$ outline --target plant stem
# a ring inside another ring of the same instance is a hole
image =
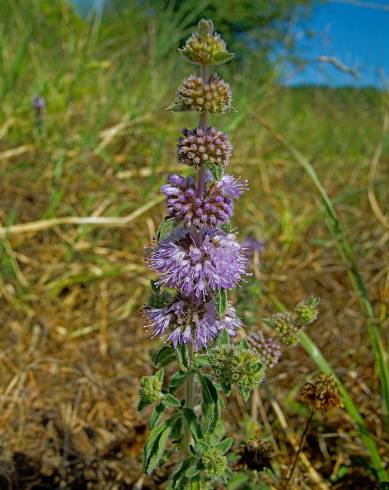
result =
[[[196,196],[202,199],[204,192],[205,188],[206,166],[202,163],[199,167],[198,171],[197,182]],[[199,128],[205,131],[207,123],[207,112],[205,111],[200,113]],[[202,64],[201,67],[201,77],[204,84],[208,82],[208,69],[207,65]]]
[[[185,382],[185,404],[186,408],[193,409],[194,403],[194,374],[188,376]],[[188,456],[191,454],[190,448],[191,440],[192,440],[190,430],[187,424],[185,424],[184,430],[183,443],[184,449]],[[193,350],[192,345],[189,345],[188,350],[189,359],[189,363],[191,364],[193,355]]]
[[[295,455],[295,457],[288,477],[286,485],[285,490],[289,490],[288,489],[292,481],[292,478],[301,452],[307,435],[310,427],[311,422],[313,418],[314,413],[312,410],[307,420],[303,433],[301,437],[298,449]]]
[[[185,385],[185,402],[187,408],[193,409],[194,401],[194,376],[190,375],[186,380]],[[204,193],[206,181],[206,166],[202,163],[198,169],[197,179],[196,196],[202,198]],[[184,433],[184,439],[183,441],[185,450],[189,455],[190,453],[191,435],[188,427],[186,425]],[[205,111],[200,114],[199,126],[202,130],[206,130],[207,118],[207,112]],[[203,83],[208,83],[208,69],[207,65],[203,64],[201,66],[201,76]],[[197,245],[201,245],[201,235],[197,230],[194,234],[194,238]],[[191,345],[189,348],[189,358],[191,363],[193,355],[193,349]]]

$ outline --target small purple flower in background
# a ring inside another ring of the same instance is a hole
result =
[[[281,346],[277,341],[272,338],[265,338],[262,331],[251,333],[247,338],[248,342],[252,348],[258,355],[263,363],[267,365],[269,368],[273,368],[278,363],[282,353]]]
[[[185,178],[175,174],[168,177],[168,184],[162,186],[161,190],[167,197],[167,206],[169,216],[182,220],[187,228],[193,225],[197,227],[203,226],[209,228],[214,228],[228,222],[231,219],[233,211],[233,200],[238,198],[247,188],[247,181],[243,181],[228,175],[223,176],[221,180],[210,184],[206,189],[203,197],[197,197],[195,183],[192,177]]]
[[[255,252],[257,252],[260,254],[262,254],[264,250],[264,241],[256,238],[252,236],[248,236],[242,243],[242,247],[244,247],[251,255]]]
[[[162,241],[153,249],[148,252],[146,256],[150,266],[160,273],[161,277],[157,284],[177,289],[186,296],[193,295],[197,298],[204,298],[212,291],[219,289],[230,289],[237,285],[241,277],[246,273],[247,257],[245,250],[241,247],[232,233],[215,232],[211,234],[202,233],[202,244],[197,246],[194,239],[190,233],[176,242]]]
[[[46,104],[44,98],[40,96],[34,96],[32,99],[32,104],[35,110],[40,112],[44,109]]]
[[[182,163],[197,166],[203,163],[209,162],[226,166],[231,156],[232,148],[228,135],[220,131],[213,127],[209,127],[204,130],[200,128],[196,128],[192,130],[182,129],[183,136],[178,140],[177,149],[177,160]]]
[[[199,304],[182,297],[177,297],[168,306],[161,308],[145,308],[144,312],[151,323],[147,327],[153,330],[154,336],[165,337],[166,341],[171,341],[175,347],[180,344],[192,343],[196,351],[206,346],[225,329],[231,336],[235,335],[236,329],[242,326],[242,322],[237,316],[234,308],[229,305],[222,319],[218,317],[215,302],[211,299]]]
[[[41,96],[34,96],[32,99],[32,106],[34,110],[35,114],[35,125],[38,131],[40,131],[42,127],[42,118],[43,112],[46,106],[45,99]]]

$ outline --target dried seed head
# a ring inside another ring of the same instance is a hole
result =
[[[162,395],[161,390],[162,386],[162,382],[158,376],[142,376],[140,382],[139,395],[142,402],[148,403],[152,403],[161,399]]]
[[[318,308],[320,301],[320,299],[312,295],[298,303],[296,306],[295,311],[298,321],[303,325],[308,325],[314,322],[318,317],[319,312]]]
[[[320,374],[305,384],[303,386],[300,391],[300,397],[303,402],[309,405],[314,409],[321,411],[325,411],[334,407],[339,407],[342,405],[336,381],[331,375]]]
[[[188,111],[203,112],[207,111],[211,113],[223,113],[231,110],[231,92],[230,85],[215,74],[211,74],[207,83],[204,83],[201,78],[194,75],[187,77],[177,91],[176,101],[166,110],[175,111]]]
[[[298,343],[298,336],[299,328],[295,325],[294,318],[292,314],[288,312],[283,312],[274,314],[269,322],[272,327],[276,330],[280,338],[281,342],[288,346],[292,346]]]
[[[262,332],[254,332],[247,337],[247,340],[254,352],[256,352],[260,359],[265,365],[272,369],[279,361],[281,354],[281,346],[275,339],[271,338],[265,338]]]
[[[209,127],[205,130],[198,128],[192,130],[182,129],[183,136],[178,140],[177,149],[177,160],[182,163],[195,166],[199,166],[203,163],[210,162],[219,165],[227,166],[231,156],[232,148],[228,135],[212,127]]]
[[[198,24],[197,32],[194,32],[186,42],[185,46],[181,49],[179,49],[180,53],[193,63],[200,64],[208,64],[215,65],[224,63],[230,60],[234,55],[227,50],[226,44],[219,34],[214,32],[214,27],[212,21],[202,19]]]
[[[221,450],[215,447],[211,447],[204,452],[202,456],[202,461],[207,478],[217,478],[223,476],[226,472],[228,468],[227,458],[223,454]]]
[[[272,469],[271,460],[271,447],[269,442],[259,442],[254,440],[243,443],[238,453],[240,457],[238,462],[239,466],[242,466],[250,470],[258,471],[263,471],[266,469]]]

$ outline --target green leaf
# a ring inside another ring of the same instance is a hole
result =
[[[226,396],[230,396],[231,394],[231,385],[229,385],[222,383],[224,384],[221,384],[223,390],[226,395]]]
[[[153,429],[161,417],[166,407],[164,403],[162,402],[156,406],[153,410],[150,417],[149,422],[149,429]]]
[[[222,225],[221,224],[221,228],[227,233],[230,233],[232,230],[232,223],[233,222],[229,221],[228,222]]]
[[[201,471],[201,467],[198,466],[200,465],[196,465],[189,468],[185,473],[185,477],[190,478],[196,477],[200,472]]]
[[[250,394],[251,390],[248,388],[239,388],[239,390],[244,400],[245,401],[247,402],[250,396]]]
[[[203,426],[203,430],[205,433],[210,432],[212,433],[215,429],[219,418],[219,399],[217,390],[211,379],[207,376],[200,373],[198,374],[202,388],[202,398]]]
[[[157,229],[156,234],[156,239],[158,242],[165,239],[166,238],[172,233],[177,226],[177,220],[174,218],[165,218],[160,224]]]
[[[166,406],[171,407],[178,408],[181,406],[179,400],[175,397],[169,393],[166,393],[164,396],[163,400]]]
[[[232,437],[230,437],[223,440],[223,441],[213,446],[219,449],[223,452],[223,454],[228,452],[232,445],[234,441]]]
[[[239,343],[240,347],[244,350],[248,350],[250,349],[250,345],[246,339],[244,339]]]
[[[188,348],[186,344],[181,344],[175,349],[179,364],[181,369],[184,370],[189,368],[190,362],[189,357]]]
[[[138,404],[137,410],[140,411],[141,411],[146,407],[152,403],[142,400],[140,400]]]
[[[185,459],[173,474],[172,477],[171,488],[174,489],[180,489],[180,490],[184,488],[184,486],[180,485],[180,482],[185,478],[185,474],[186,472],[194,462],[196,460],[192,457]]]
[[[196,443],[199,439],[202,439],[202,432],[201,427],[193,410],[189,408],[184,408],[183,411],[184,416],[189,429]]]
[[[235,473],[231,478],[228,484],[227,489],[228,490],[237,490],[242,487],[241,486],[247,482],[249,478],[247,474],[243,472],[238,472],[240,473]]]
[[[179,416],[174,424],[172,428],[171,436],[177,441],[180,441],[182,437],[182,432],[183,420],[181,416]]]
[[[190,490],[201,490],[200,483],[200,481],[198,477],[193,478],[195,479],[190,480],[187,489]]]
[[[144,472],[150,475],[155,469],[164,453],[167,441],[170,434],[171,430],[175,416],[159,426],[154,428],[150,433],[148,440],[144,448]]]
[[[211,162],[207,162],[206,165],[207,167],[210,171],[215,181],[219,181],[222,178],[223,174],[223,167],[222,165],[218,165]]]
[[[155,375],[161,382],[162,385],[164,377],[164,372],[163,368],[159,369],[155,374]]]
[[[155,354],[153,360],[157,367],[163,367],[174,361],[176,358],[176,353],[174,348],[170,346],[165,345]]]
[[[173,394],[177,391],[179,387],[183,384],[187,377],[193,374],[193,371],[177,371],[171,378],[169,388],[169,392]]]
[[[221,318],[225,316],[224,315],[226,311],[228,303],[227,292],[225,289],[217,289],[215,293],[214,298],[218,315],[220,319]]]
[[[200,452],[202,453],[206,451],[211,447],[209,443],[202,439],[200,440],[198,440],[196,444],[196,449],[201,451]]]
[[[219,346],[229,344],[230,338],[228,333],[226,329],[223,329],[223,330],[219,336],[216,341],[216,345]]]
[[[207,354],[195,354],[193,362],[194,367],[198,368],[202,368],[203,367],[208,366],[209,362],[209,355]]]

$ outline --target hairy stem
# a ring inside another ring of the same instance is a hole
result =
[[[194,405],[194,375],[190,375],[185,382],[185,406],[188,408],[193,409]],[[189,455],[191,454],[190,448],[191,440],[191,435],[190,430],[187,424],[185,424],[184,431],[183,444],[185,452]],[[193,355],[193,350],[192,345],[189,345],[188,350],[190,364],[191,364]]]
[[[300,454],[303,448],[304,443],[307,435],[310,428],[311,422],[313,418],[314,413],[312,410],[307,420],[303,433],[301,437],[298,449],[295,455],[295,457],[288,477],[286,485],[285,490],[288,490],[292,481],[292,479],[295,469],[297,465]]]
[[[198,169],[197,184],[197,189],[196,193],[197,197],[202,198],[204,193],[205,187],[206,168],[204,164],[201,164]],[[200,112],[199,128],[205,131],[207,123],[207,112],[205,111],[201,113]],[[203,83],[208,83],[208,69],[207,65],[202,64],[201,67],[201,76]]]

